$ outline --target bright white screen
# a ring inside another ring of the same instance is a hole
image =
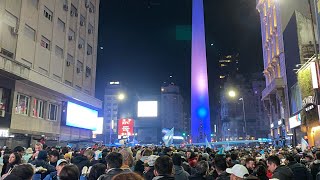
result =
[[[96,130],[91,133],[95,134],[102,134],[103,132],[103,122],[104,118],[102,117],[98,117],[97,120],[96,126]]]
[[[93,130],[95,130],[97,129],[97,125],[98,111],[87,108],[71,102],[68,102],[67,109],[66,124],[67,126],[71,126],[81,128]]]
[[[138,101],[138,117],[157,117],[158,115],[158,102],[156,101]]]

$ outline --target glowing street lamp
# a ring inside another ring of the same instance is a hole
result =
[[[124,100],[125,98],[125,94],[121,93],[118,95],[118,99],[120,100]]]
[[[235,91],[234,90],[230,90],[228,93],[229,96],[231,97],[235,97],[236,95]]]

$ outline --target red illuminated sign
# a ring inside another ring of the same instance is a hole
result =
[[[134,135],[133,133],[135,132],[133,131],[134,125],[134,120],[132,119],[120,119],[118,122],[118,135],[121,136],[130,136]]]

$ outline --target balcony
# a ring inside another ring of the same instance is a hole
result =
[[[262,100],[266,99],[270,94],[274,94],[278,88],[279,89],[284,88],[285,86],[283,79],[284,78],[277,78],[273,79],[271,83],[268,85],[267,86],[262,92]]]

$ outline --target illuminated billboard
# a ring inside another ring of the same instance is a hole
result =
[[[134,120],[129,118],[128,119],[124,118],[118,121],[118,136],[132,136],[134,132],[133,130],[134,126]]]
[[[98,111],[70,102],[69,103],[68,101],[67,106],[66,125],[69,126],[87,129],[95,131],[97,129],[97,125]]]
[[[140,117],[157,117],[158,115],[158,102],[156,101],[138,101],[138,109],[137,116]]]
[[[95,134],[102,134],[103,132],[103,122],[104,118],[102,117],[98,117],[96,123],[95,122],[96,126],[96,130],[91,133]]]
[[[289,124],[290,128],[293,128],[301,125],[301,118],[300,114],[294,116],[290,118],[289,119]]]

